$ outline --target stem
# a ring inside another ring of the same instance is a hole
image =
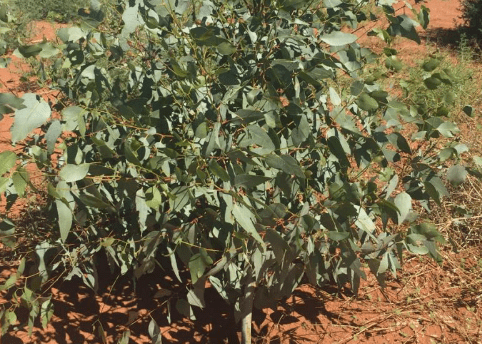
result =
[[[252,315],[253,304],[254,300],[254,293],[256,285],[256,281],[253,278],[252,273],[249,273],[248,278],[248,282],[247,286],[245,290],[245,294],[242,307],[243,307],[243,311],[244,315],[241,321],[241,329],[242,337],[241,344],[250,344],[251,342]]]

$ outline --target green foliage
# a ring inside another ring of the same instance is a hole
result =
[[[17,17],[21,17],[25,20],[44,20],[48,18],[61,22],[67,22],[69,21],[78,15],[78,10],[82,8],[88,8],[91,0],[71,0],[67,1],[59,0],[12,0],[12,6],[14,7],[14,11]]]
[[[464,0],[461,2],[462,10],[462,18],[464,22],[466,30],[469,34],[469,38],[474,37],[482,38],[482,2],[478,0]]]
[[[473,97],[475,84],[472,80],[473,71],[468,61],[463,55],[457,64],[451,63],[448,57],[438,54],[433,54],[425,59],[419,62],[417,66],[409,69],[407,78],[402,78],[398,83],[403,91],[403,96],[407,102],[426,118],[434,116],[449,116],[460,111]]]
[[[65,23],[69,22],[74,25],[84,18],[83,25],[90,25],[103,20],[113,28],[118,25],[113,25],[114,20],[120,21],[115,5],[116,0],[108,0],[92,1],[93,14],[89,8],[90,0],[59,1],[55,0],[44,0],[40,1],[28,0],[12,0],[4,2],[0,6],[0,56],[4,54],[26,44],[35,34],[35,21],[48,20]],[[101,6],[105,9],[101,12],[95,9]],[[8,63],[4,59],[2,62],[3,68]]]
[[[137,0],[119,3],[123,27],[103,29],[103,10],[94,3],[85,19],[89,24],[59,30],[61,55],[51,55],[55,47],[47,44],[18,48],[19,55],[39,54],[41,61],[51,58],[42,71],[66,97],[59,108],[61,118],[47,120],[47,104],[30,93],[21,98],[3,95],[0,99],[4,114],[15,111],[14,140],[19,141],[28,136],[25,153],[16,157],[19,162],[34,161],[45,176],[48,194],[45,207],[52,220],[50,233],[32,247],[33,272],[37,278],[23,289],[29,300],[53,274],[64,273],[65,278],[79,278],[96,291],[99,277],[93,258],[100,250],[107,256],[111,269],[136,279],[160,266],[188,288],[186,295],[170,296],[169,304],[187,317],[194,318],[192,307],[205,307],[204,290],[207,280],[227,302],[234,304],[236,319],[245,319],[252,307],[265,307],[290,294],[304,278],[314,285],[349,283],[355,293],[362,278],[366,278],[361,266],[365,261],[383,286],[387,270],[395,274],[400,267],[404,250],[438,258],[436,243],[442,241],[433,226],[418,223],[411,202],[418,202],[427,209],[448,194],[439,174],[440,162],[434,141],[428,153],[412,151],[410,141],[399,131],[411,123],[415,139],[432,141],[440,135],[451,137],[458,128],[440,117],[429,117],[394,99],[371,77],[359,73],[370,64],[385,63],[386,59],[357,44],[355,35],[340,31],[346,21],[353,27],[366,18],[362,11],[367,2],[326,1],[314,8],[309,1],[168,1]],[[7,198],[25,196],[29,178],[21,163],[14,171],[10,152],[0,182]],[[400,35],[418,41],[414,21],[405,15],[397,16],[382,3],[391,23],[382,36]],[[12,238],[12,222],[4,218],[1,238]],[[30,306],[35,318],[46,306],[37,299]],[[448,84],[452,76],[439,73],[429,76]],[[31,121],[32,110],[41,108],[42,117]],[[154,322],[149,331],[156,341],[160,338]],[[337,88],[341,74],[350,87]],[[386,66],[396,74],[398,62],[394,60]],[[425,21],[429,15],[424,9],[415,15]],[[402,231],[403,223],[412,224],[409,232]],[[40,125],[41,133],[26,133]],[[247,293],[256,285],[254,299]],[[394,168],[401,161],[404,169]]]

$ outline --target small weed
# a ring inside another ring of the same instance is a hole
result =
[[[403,97],[416,108],[419,113],[429,116],[445,116],[452,117],[460,112],[463,107],[469,103],[477,89],[472,78],[473,71],[469,63],[471,54],[463,40],[461,42],[459,63],[455,63],[451,61],[448,55],[438,54],[434,54],[418,63],[418,67],[414,68],[410,68],[408,78],[400,80],[399,84],[403,91]],[[430,82],[434,75],[439,76],[443,82],[439,85],[432,85]]]

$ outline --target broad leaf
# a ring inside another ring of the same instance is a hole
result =
[[[61,200],[57,199],[55,202],[57,210],[58,217],[58,221],[60,232],[60,236],[62,241],[65,242],[71,229],[73,221],[73,217],[71,209]]]
[[[265,245],[263,240],[259,234],[253,223],[254,216],[250,210],[243,205],[236,203],[233,208],[232,213],[237,223],[257,241],[264,247]]]
[[[35,94],[27,93],[22,97],[25,108],[15,110],[15,120],[11,129],[12,139],[13,143],[24,139],[35,129],[45,123],[51,114],[51,110],[48,104]]]
[[[398,216],[398,224],[402,224],[404,222],[412,208],[412,204],[411,202],[412,198],[405,192],[401,192],[395,197],[394,202],[399,211]]]
[[[378,102],[373,98],[366,93],[362,92],[357,100],[357,104],[361,109],[366,111],[370,111],[378,109]]]
[[[340,46],[353,43],[359,38],[356,35],[342,32],[340,31],[334,31],[334,32],[322,36],[321,39],[324,42],[332,46]]]
[[[461,165],[452,165],[447,171],[447,178],[451,184],[455,185],[456,186],[461,184],[465,181],[468,174],[468,173],[465,167]]]
[[[88,173],[90,164],[84,163],[85,164],[78,165],[68,164],[66,165],[60,170],[59,175],[64,181],[69,182],[75,182],[84,178],[87,174]]]
[[[15,153],[10,151],[5,151],[0,153],[0,176],[7,172],[13,167],[15,166],[16,161],[17,157]]]

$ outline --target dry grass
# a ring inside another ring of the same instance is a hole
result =
[[[482,180],[476,177],[469,175],[465,183],[458,187],[452,187],[449,189],[450,193],[450,197],[444,200],[440,207],[436,207],[430,216],[438,226],[440,232],[444,234],[456,251],[458,251],[472,247],[482,249]]]

